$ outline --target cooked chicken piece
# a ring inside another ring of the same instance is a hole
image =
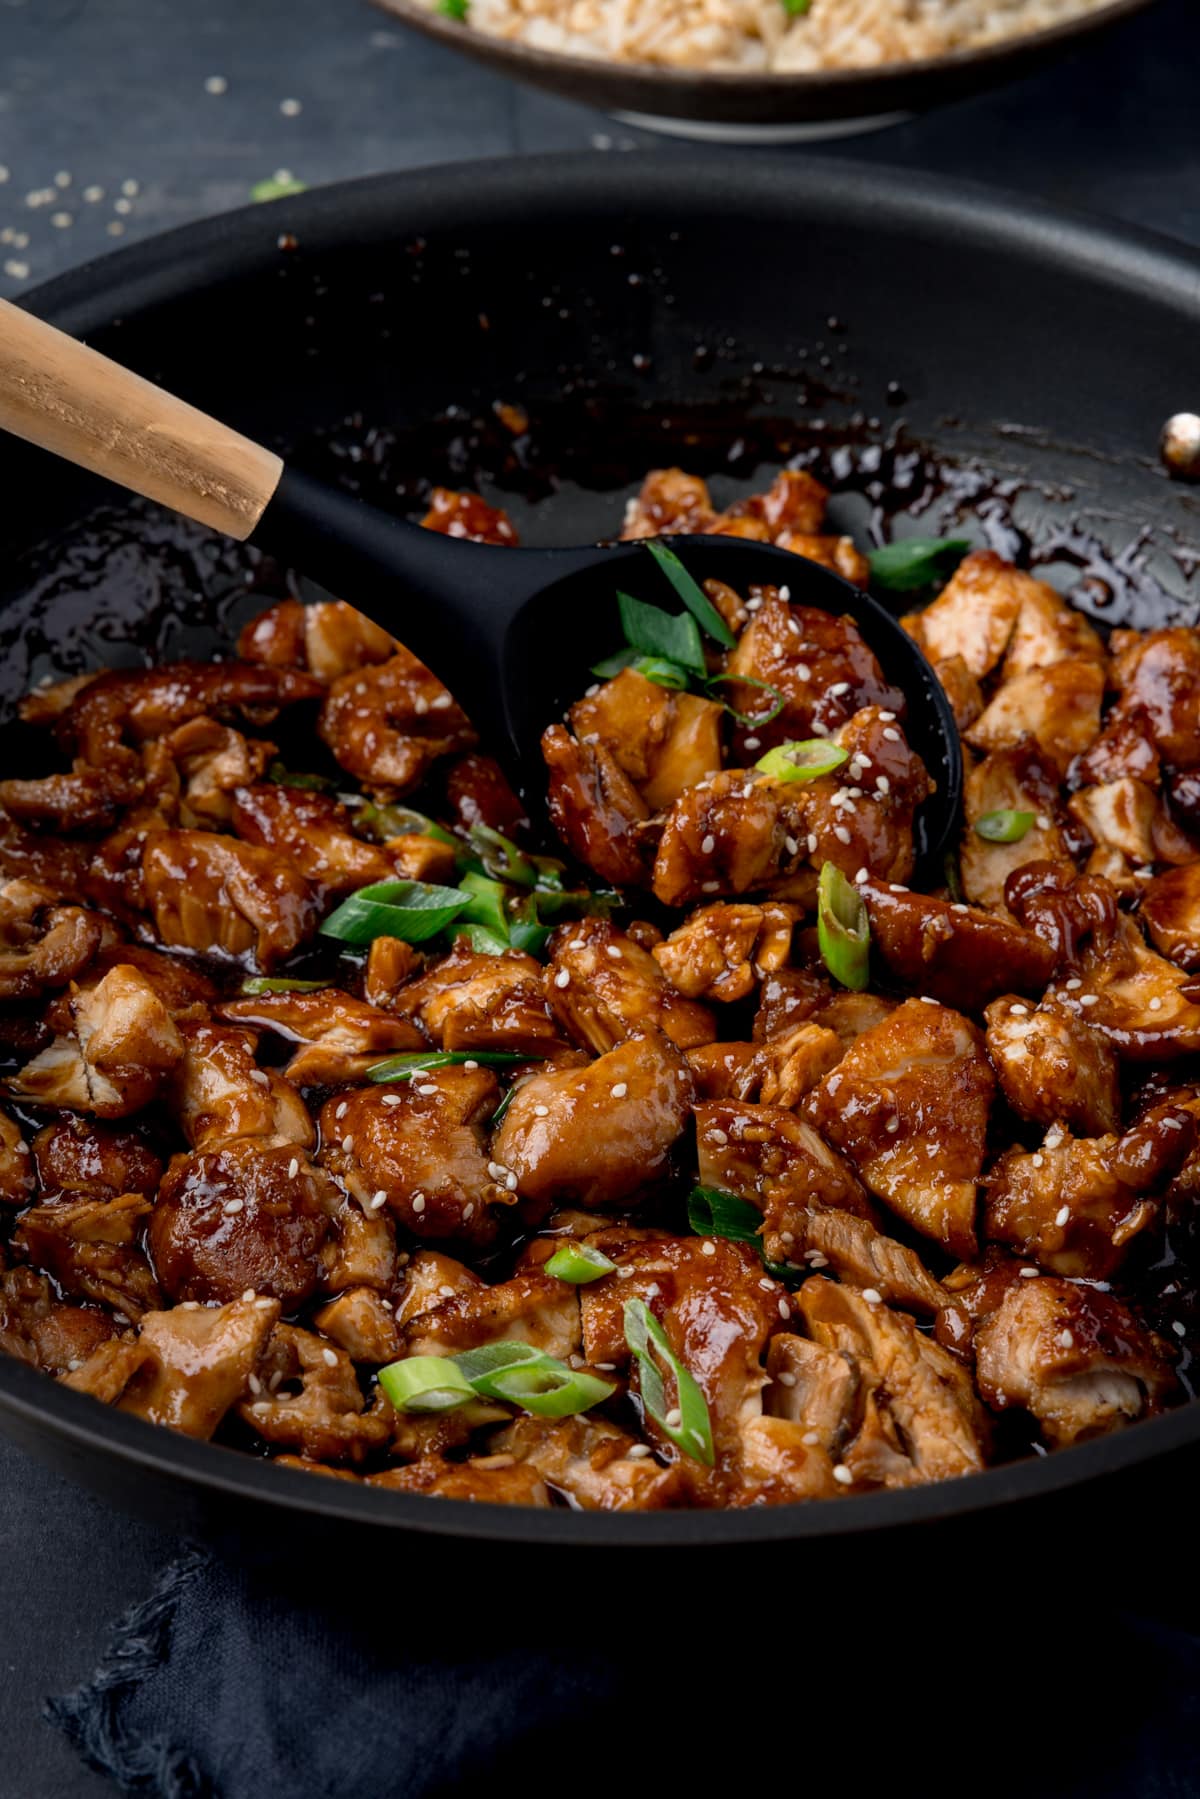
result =
[[[850,537],[798,532],[788,532],[777,539],[779,546],[829,569],[854,585],[866,590],[870,577],[870,565],[867,558]]]
[[[116,1313],[134,1321],[163,1302],[152,1272],[139,1246],[143,1224],[151,1209],[150,1200],[131,1192],[112,1199],[83,1198],[33,1206],[22,1214],[13,1239],[14,1247],[36,1268],[51,1275],[61,1291],[111,1307]]]
[[[997,1411],[1015,1405],[1033,1413],[1047,1442],[1059,1446],[1096,1437],[1161,1408],[1176,1385],[1166,1344],[1139,1325],[1131,1313],[1110,1294],[1055,1277],[1015,1281],[996,1310],[975,1332],[977,1377],[983,1398]]]
[[[672,804],[684,790],[721,769],[721,731],[724,709],[720,703],[685,692],[668,690],[628,667],[571,708],[567,720],[576,738],[589,744],[601,743],[634,785],[648,808],[655,812]]]
[[[390,1010],[401,1017],[416,1020],[432,1043],[447,1050],[493,1049],[542,1058],[564,1045],[543,993],[542,967],[533,957],[513,950],[497,955],[473,952],[468,939],[460,936],[451,951],[391,994]]]
[[[786,468],[779,471],[766,494],[754,495],[729,507],[724,517],[744,517],[758,519],[765,525],[771,541],[779,543],[789,534],[798,533],[811,536],[822,532],[830,491],[808,471]]]
[[[8,880],[15,879],[43,889],[56,900],[73,900],[79,896],[91,849],[87,843],[25,830],[0,809],[0,889]],[[0,913],[4,903],[0,899]]]
[[[444,770],[445,797],[450,819],[459,830],[467,833],[475,826],[483,824],[510,836],[519,835],[528,828],[529,822],[525,809],[497,761],[491,756],[478,752],[470,752],[454,759]]]
[[[1200,971],[1200,860],[1186,866],[1169,869],[1144,886],[1140,915],[1156,948],[1179,967],[1192,974]]]
[[[601,1056],[636,1031],[659,1030],[682,1050],[713,1041],[718,1031],[711,1010],[682,995],[680,987],[664,975],[659,956],[648,953],[606,920],[592,918],[559,926],[550,941],[550,962],[544,973],[544,989],[548,1003],[572,1040]]]
[[[664,1509],[680,1501],[683,1489],[677,1470],[664,1468],[651,1458],[629,1454],[636,1447],[634,1439],[602,1417],[581,1415],[553,1421],[524,1415],[492,1440],[494,1448],[536,1472],[548,1485],[580,1510]]]
[[[89,963],[105,940],[105,923],[99,916],[78,906],[58,904],[56,892],[31,881],[16,877],[0,883],[0,1001],[32,998],[47,990],[62,987]]]
[[[985,701],[978,679],[970,670],[961,656],[954,655],[933,663],[934,672],[948,699],[959,731],[965,734],[984,711]]]
[[[867,993],[838,992],[831,995],[818,1006],[817,1017],[823,1026],[834,1031],[847,1048],[869,1030],[881,1023],[897,1009],[899,1001],[882,995]]]
[[[805,862],[805,805],[798,783],[778,783],[752,772],[731,769],[686,792],[668,813],[654,864],[653,892],[664,904],[678,907],[704,900],[717,893],[740,894],[768,887],[794,872]]]
[[[1164,760],[1176,769],[1188,770],[1200,766],[1200,633],[1193,627],[1177,626],[1149,633],[1114,633],[1114,679],[1120,695],[1108,721],[1111,726],[1131,718],[1148,731]]]
[[[317,1329],[346,1351],[353,1361],[377,1365],[392,1361],[402,1354],[400,1337],[392,1307],[373,1288],[363,1286],[346,1289],[313,1314],[313,1322]]]
[[[766,1413],[802,1427],[830,1457],[840,1460],[843,1449],[856,1431],[861,1419],[861,1378],[856,1361],[849,1356],[792,1333],[781,1331],[771,1338],[765,1359],[769,1382],[764,1398]]]
[[[400,939],[389,937],[376,937],[370,945],[364,978],[364,999],[375,1007],[390,1008],[403,984],[414,974],[420,965],[419,953],[412,946]]]
[[[33,1140],[33,1159],[39,1191],[45,1199],[65,1195],[106,1200],[127,1193],[154,1194],[161,1178],[163,1162],[136,1131],[65,1113],[43,1128]]]
[[[517,1462],[509,1455],[470,1458],[464,1462],[450,1462],[434,1457],[365,1477],[364,1485],[467,1502],[547,1508],[553,1503],[545,1484],[531,1465]]]
[[[97,980],[115,966],[121,965],[136,970],[175,1021],[203,1021],[208,1007],[215,1003],[219,996],[218,988],[198,967],[180,958],[138,944],[118,943],[102,949],[88,969],[88,980]]]
[[[233,814],[233,791],[261,779],[275,751],[275,746],[263,739],[248,739],[235,729],[205,717],[197,717],[179,727],[164,740],[164,747],[178,768],[182,782],[180,823],[203,828],[228,824]]]
[[[437,838],[419,833],[411,833],[388,839],[384,845],[384,852],[390,863],[392,878],[450,885],[456,884],[457,854],[453,847]]]
[[[1115,1130],[1119,1122],[1120,1098],[1117,1058],[1109,1042],[1086,1023],[1086,1015],[1072,1015],[1005,997],[993,1001],[986,1011],[986,1049],[1005,1098],[1019,1117],[1048,1126],[1058,1121],[1094,1136]]]
[[[473,491],[435,487],[431,492],[429,509],[421,521],[423,528],[473,542],[504,546],[516,546],[517,534],[504,511],[489,504]]]
[[[146,837],[141,864],[145,893],[161,941],[203,954],[230,957],[269,969],[293,953],[316,928],[319,916],[314,891],[298,870],[268,850],[202,831],[151,831]]]
[[[383,847],[366,842],[352,833],[349,810],[329,795],[275,783],[239,787],[233,799],[232,826],[237,836],[246,842],[278,852],[278,858],[292,865],[323,894],[340,895],[366,885],[397,878],[396,866]]]
[[[1065,841],[1056,820],[1059,790],[1057,774],[1031,745],[1025,744],[994,752],[967,774],[964,789],[965,824],[960,853],[962,886],[968,901],[1002,911],[1005,906],[1005,882],[1015,869],[1033,861],[1065,859],[1067,852]],[[1007,810],[1031,812],[1035,820],[1021,840],[1009,843],[984,840],[974,828],[983,815]]]
[[[11,1090],[21,1098],[67,1106],[105,1118],[125,1117],[143,1108],[164,1091],[184,1057],[184,1041],[164,1004],[135,967],[117,964],[93,988],[73,988],[53,1009],[52,1023],[60,1030],[52,1043],[15,1075]]]
[[[552,1202],[572,1201],[589,1208],[615,1206],[654,1186],[666,1173],[671,1150],[686,1127],[693,1095],[691,1070],[682,1052],[662,1034],[646,1031],[630,1037],[584,1068],[538,1074],[522,1084],[508,1108],[493,1143],[497,1163],[512,1171],[522,1198],[548,1209]]]
[[[33,726],[53,726],[87,685],[95,680],[100,670],[76,675],[56,682],[48,680],[29,691],[18,703],[17,712],[23,723]]]
[[[440,756],[472,747],[476,740],[467,718],[442,683],[410,652],[400,649],[388,661],[342,675],[330,685],[319,719],[319,733],[343,769],[371,787],[399,795],[417,784]]]
[[[748,997],[763,976],[787,964],[797,915],[794,908],[777,904],[716,904],[700,908],[652,953],[672,986],[691,1000],[700,998],[729,1003]]]
[[[946,1294],[913,1250],[880,1232],[867,1219],[836,1208],[811,1209],[785,1259],[807,1262],[813,1268],[829,1265],[844,1284],[866,1292],[876,1291],[884,1302],[907,1311],[933,1315],[946,1304]],[[777,1260],[785,1245],[768,1230],[764,1232],[764,1246],[769,1259]]]
[[[1045,1002],[1055,1010],[1085,1017],[1089,1027],[1102,1033],[1125,1060],[1148,1061],[1190,1054],[1200,1050],[1200,1004],[1187,996],[1188,975],[1148,947],[1134,921],[1123,915],[1117,918],[1110,941],[1096,941],[1087,948],[1074,973],[1046,991]]]
[[[621,538],[627,540],[655,537],[666,534],[706,531],[716,518],[706,483],[699,477],[689,475],[678,468],[651,470],[645,478],[638,497],[628,503]]]
[[[255,1367],[280,1312],[272,1300],[238,1300],[215,1309],[175,1309],[150,1313],[142,1322],[137,1345],[104,1345],[75,1372],[67,1375],[64,1384],[106,1399],[120,1409],[194,1437],[209,1440],[225,1415],[247,1390]]]
[[[32,1194],[34,1183],[34,1161],[19,1124],[7,1114],[0,1110],[0,1203],[17,1206],[25,1205]]]
[[[910,1319],[820,1277],[811,1277],[796,1296],[811,1336],[821,1345],[851,1358],[858,1366],[882,1421],[888,1425],[907,1466],[888,1470],[882,1484],[894,1486],[958,1476],[980,1470],[985,1462],[986,1424],[966,1370],[952,1355],[917,1329]],[[873,1443],[858,1440],[844,1453],[844,1464],[864,1485],[874,1481],[878,1468]]]
[[[1119,1266],[1132,1239],[1154,1221],[1159,1206],[1145,1195],[1159,1182],[1146,1176],[1160,1173],[1163,1184],[1183,1161],[1195,1141],[1194,1121],[1185,1113],[1177,1114],[1178,1130],[1171,1134],[1173,1164],[1131,1169],[1122,1154],[1122,1139],[1111,1133],[1095,1139],[1073,1139],[1058,1125],[1052,1127],[1037,1153],[1012,1148],[995,1161],[987,1178],[986,1235],[1057,1274],[1105,1279]]]
[[[254,1054],[256,1036],[247,1030],[186,1022],[180,1025],[185,1051],[170,1097],[182,1131],[194,1150],[213,1148],[235,1138],[255,1138],[265,1145],[291,1145],[306,1149],[314,1145],[313,1123],[296,1089],[278,1073],[258,1068]]]
[[[519,1203],[515,1183],[510,1187],[498,1146],[494,1161],[487,1151],[487,1126],[501,1099],[498,1084],[489,1070],[455,1065],[424,1071],[410,1081],[355,1090],[325,1104],[321,1113],[322,1159],[364,1208],[386,1209],[417,1237],[485,1246],[497,1235],[496,1209]]]
[[[695,1106],[699,1180],[702,1185],[722,1190],[755,1204],[764,1214],[764,1232],[774,1246],[768,1252],[773,1260],[789,1260],[798,1245],[801,1251],[809,1212],[826,1208],[840,1208],[871,1221],[877,1215],[852,1169],[811,1127],[794,1114],[775,1106],[731,1101],[711,1101]]]
[[[1035,669],[1046,668],[1065,661],[1086,658],[1107,669],[1108,659],[1103,640],[1084,616],[1049,584],[1020,574],[1021,605],[1001,672],[1001,680],[1006,683]]]
[[[981,1010],[998,992],[1009,991],[1039,993],[1053,974],[1055,957],[1044,941],[1006,917],[871,879],[857,884],[870,918],[872,945],[893,974],[923,993],[972,1013]]]
[[[1032,737],[1048,761],[1064,776],[1073,759],[1084,752],[1099,733],[1101,704],[1105,685],[1104,666],[1094,659],[1074,658],[1008,678],[979,718],[965,733],[967,743],[982,753],[1013,747],[1027,737]]]
[[[771,1037],[755,1051],[752,1064],[744,1070],[738,1092],[732,1096],[742,1098],[756,1097],[764,1103],[790,1109],[796,1106],[839,1062],[844,1052],[843,1042],[836,1032],[821,1025],[806,1023]]]
[[[623,1310],[626,1300],[640,1297],[661,1323],[673,1352],[699,1384],[708,1406],[716,1458],[712,1469],[680,1452],[647,1414],[644,1429],[660,1455],[677,1466],[682,1480],[700,1503],[717,1503],[744,1484],[742,1431],[762,1410],[761,1393],[767,1378],[760,1362],[769,1336],[792,1316],[785,1288],[764,1274],[759,1254],[752,1246],[723,1239],[678,1238],[633,1242],[623,1250],[600,1236],[606,1252],[618,1263],[623,1275],[588,1285],[580,1290],[585,1356],[592,1367],[612,1363],[622,1370],[630,1367],[631,1355],[624,1336]],[[670,1371],[663,1369],[669,1404],[673,1404]],[[635,1394],[640,1388],[635,1368],[630,1373]]]
[[[799,1024],[814,1021],[833,996],[835,989],[831,978],[811,966],[798,967],[793,965],[768,975],[763,983],[753,1026],[753,1038],[756,1043],[766,1041],[775,1036],[791,1033]]]
[[[552,824],[573,855],[603,880],[617,886],[645,885],[654,853],[654,834],[645,828],[651,811],[609,751],[601,744],[583,744],[572,738],[563,725],[553,725],[542,735],[541,750],[549,772],[548,809]]]
[[[320,1252],[322,1271],[319,1288],[323,1293],[336,1294],[361,1285],[388,1295],[395,1282],[398,1262],[393,1221],[380,1210],[363,1210],[356,1200],[347,1197],[332,1215],[330,1233]]]
[[[11,779],[0,781],[0,805],[12,820],[44,831],[99,832],[113,828],[125,807],[137,801],[141,784],[131,770],[94,768],[79,759],[71,772],[30,779]]]
[[[885,1021],[859,1038],[835,1069],[804,1103],[805,1116],[829,1141],[848,1156],[871,1191],[912,1226],[959,1255],[972,1255],[976,1249],[975,1208],[994,1082],[978,1031],[957,1011],[923,1000],[908,1000]]]
[[[793,605],[769,588],[727,661],[726,672],[732,683],[723,692],[731,707],[759,722],[735,728],[734,744],[751,762],[771,745],[833,733],[863,707],[874,706],[904,716],[905,697],[886,682],[877,660],[852,621],[816,609]],[[762,718],[778,702],[761,688],[744,683],[743,679],[766,683],[784,697],[785,704],[778,716],[765,723]],[[745,743],[748,736],[757,740],[752,752]]]
[[[412,1255],[404,1271],[404,1285],[401,1299],[395,1310],[396,1322],[405,1327],[414,1319],[431,1311],[445,1299],[481,1291],[484,1286],[483,1280],[463,1263],[440,1251],[421,1248]]]
[[[697,1098],[701,1100],[730,1099],[746,1097],[756,1089],[760,1079],[756,1059],[759,1051],[754,1044],[737,1042],[725,1043],[718,1042],[687,1051],[687,1058],[693,1074]]]
[[[1196,848],[1169,818],[1154,788],[1129,776],[1119,780],[1083,788],[1069,800],[1069,811],[1082,823],[1100,851],[1114,851],[1130,862],[1141,865],[1164,861],[1180,864],[1194,860]]]
[[[581,1334],[578,1288],[544,1273],[527,1271],[494,1286],[479,1285],[437,1298],[429,1310],[406,1318],[402,1328],[408,1355],[452,1356],[489,1344],[511,1340],[526,1343],[562,1361],[580,1350]]]
[[[1157,789],[1160,783],[1161,759],[1144,714],[1135,708],[1123,716],[1111,714],[1100,734],[1083,754],[1075,760],[1068,772],[1068,779],[1073,788],[1094,784],[1105,784],[1131,777]]]
[[[327,601],[305,605],[288,599],[264,611],[243,628],[238,640],[238,655],[246,661],[276,666],[307,667],[320,681],[329,681],[358,668],[386,660],[396,652],[396,642],[387,632],[343,601]]]
[[[69,1304],[60,1299],[48,1278],[24,1267],[0,1273],[0,1352],[57,1376],[78,1367],[111,1339],[118,1328],[110,1312],[89,1305]]]
[[[1024,601],[1030,589],[1040,585],[989,549],[968,554],[938,597],[919,614],[909,615],[902,621],[933,663],[959,656],[974,677],[983,678],[997,665],[1009,645]]]
[[[383,1409],[364,1412],[364,1401],[352,1361],[347,1354],[311,1332],[277,1323],[256,1365],[250,1394],[237,1409],[242,1420],[268,1443],[286,1446],[309,1458],[322,1461],[357,1462],[387,1440],[391,1429]]]
[[[866,707],[834,734],[834,742],[848,753],[848,762],[834,774],[800,787],[804,815],[801,830],[813,871],[829,860],[852,878],[862,867],[882,878],[903,882],[911,875],[914,864],[912,830],[915,808],[934,790],[923,764],[911,749],[890,711]]]
[[[228,1021],[268,1029],[302,1046],[287,1065],[286,1076],[295,1086],[334,1086],[362,1079],[371,1066],[391,1054],[428,1047],[420,1032],[405,1020],[383,1012],[333,987],[322,991],[273,993],[231,1001],[217,1008],[218,1016]]]
[[[248,1139],[229,1142],[216,1149],[172,1157],[147,1229],[147,1244],[163,1288],[173,1300],[228,1301],[248,1290],[279,1299],[286,1311],[293,1311],[315,1292],[321,1272],[319,1253],[341,1196],[327,1174],[289,1146],[269,1146]]]

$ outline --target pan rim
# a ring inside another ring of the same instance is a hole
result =
[[[376,227],[403,228],[405,213],[438,218],[441,233],[511,210],[551,215],[557,207],[601,206],[628,215],[632,190],[640,211],[665,204],[684,223],[730,201],[775,212],[850,212],[867,230],[879,215],[910,228],[955,230],[960,242],[1045,261],[1181,312],[1200,324],[1200,254],[1173,240],[968,183],[834,159],[806,159],[802,165],[765,157],[733,166],[683,150],[638,154],[615,157],[595,152],[448,165],[361,178],[179,227],[93,260],[20,296],[22,305],[83,336],[187,291],[198,275],[242,280],[278,264],[280,225],[331,252],[342,242],[359,241],[365,213]],[[844,1498],[835,1506],[800,1504],[735,1511],[606,1514],[501,1507],[369,1489],[273,1466],[244,1453],[187,1438],[99,1405],[24,1364],[0,1356],[0,1418],[21,1439],[47,1434],[83,1457],[110,1459],[220,1499],[250,1502],[311,1519],[408,1531],[429,1537],[561,1547],[729,1547],[812,1538],[866,1538],[1052,1495],[1156,1461],[1200,1441],[1200,1401],[1088,1444],[914,1489]]]

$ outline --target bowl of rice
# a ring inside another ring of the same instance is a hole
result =
[[[377,4],[409,25],[513,77],[637,123],[677,134],[737,141],[769,141],[841,135],[881,125],[1016,76],[1149,5],[1151,0],[375,0]]]

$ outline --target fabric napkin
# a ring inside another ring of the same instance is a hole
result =
[[[121,1792],[163,1799],[414,1799],[516,1786],[529,1795],[619,1794],[691,1782],[699,1795],[777,1790],[878,1798],[949,1791],[1051,1799],[1198,1799],[1200,1780],[1200,1637],[1174,1623],[1108,1611],[1099,1567],[1075,1566],[1064,1543],[1040,1571],[898,1565],[892,1593],[821,1580],[820,1550],[782,1552],[776,1582],[710,1577],[703,1559],[603,1562],[568,1590],[506,1585],[501,1551],[492,1581],[464,1593],[439,1576],[431,1552],[414,1545],[391,1583],[331,1547],[326,1565],[298,1566],[288,1583],[189,1549],[164,1572],[156,1591],[119,1621],[104,1663],[78,1692],[48,1702],[48,1716]]]

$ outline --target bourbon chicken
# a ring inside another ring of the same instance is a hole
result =
[[[824,1502],[944,1480],[1123,1428],[1189,1398],[1197,1272],[1187,1263],[1200,1166],[1200,628],[1102,634],[1050,586],[991,552],[960,548],[903,621],[942,681],[963,738],[966,779],[959,843],[944,867],[921,864],[919,818],[934,783],[908,739],[906,704],[851,619],[805,606],[787,588],[691,590],[705,638],[687,667],[630,647],[544,731],[548,845],[453,698],[454,668],[435,672],[345,602],[280,599],[243,628],[229,660],[79,675],[38,688],[22,706],[23,743],[43,733],[45,759],[0,781],[0,1349],[110,1407],[310,1473],[460,1502],[629,1510]],[[826,516],[827,490],[798,468],[722,512],[698,476],[664,468],[629,503],[626,539],[699,531],[773,542],[866,587],[885,576]],[[510,520],[478,495],[435,490],[425,527],[498,546],[517,542]]]

